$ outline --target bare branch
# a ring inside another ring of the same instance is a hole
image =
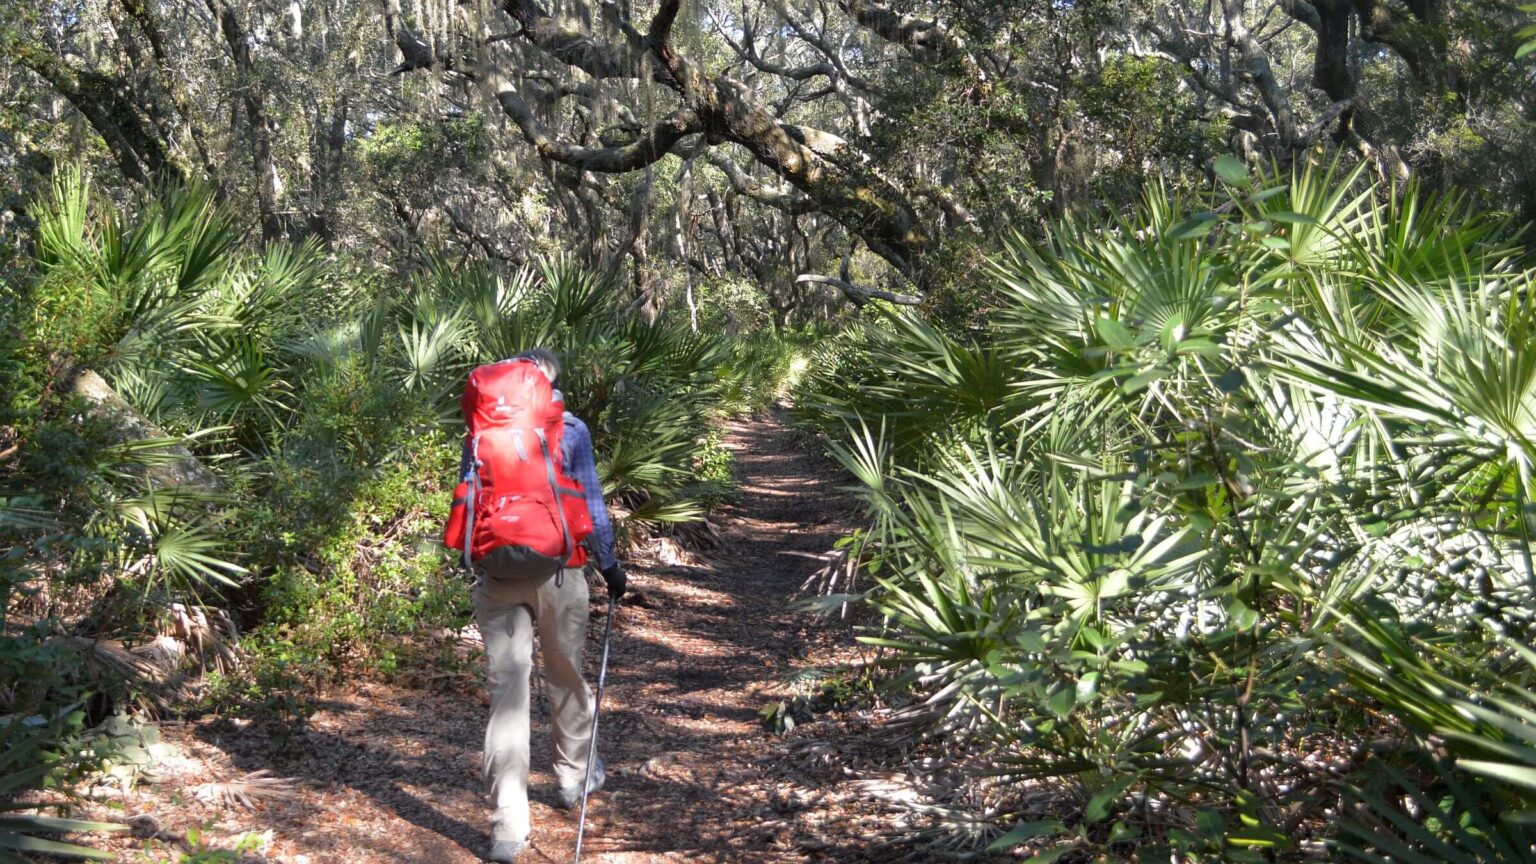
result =
[[[401,62],[390,74],[395,75],[418,70],[432,68],[437,62],[432,49],[404,23],[399,0],[383,0],[386,31],[401,53]]]
[[[1245,21],[1243,0],[1222,0],[1226,38],[1239,53],[1244,71],[1252,80],[1268,112],[1282,149],[1289,149],[1296,141],[1295,122],[1288,94],[1284,92],[1272,69],[1268,57],[1252,38]]]
[[[1300,133],[1297,143],[1297,147],[1305,147],[1309,145],[1324,133],[1342,114],[1353,106],[1353,100],[1341,100],[1329,106],[1316,120]]]
[[[1354,0],[1354,6],[1360,21],[1360,40],[1386,45],[1400,56],[1419,80],[1437,84],[1443,60],[1431,35],[1435,28],[1424,26],[1430,5],[1409,3],[1406,8],[1380,0]]]
[[[1321,26],[1321,17],[1316,6],[1308,0],[1280,0],[1279,5],[1282,10],[1295,20],[1299,21],[1315,31],[1319,30]]]
[[[520,41],[567,66],[584,71],[594,79],[652,77],[678,94],[682,105],[626,144],[591,148],[558,138],[530,107],[511,72],[481,68],[478,60],[458,57],[455,70],[483,82],[544,160],[598,173],[619,173],[649,166],[670,153],[684,153],[683,139],[701,133],[700,148],[735,142],[796,191],[769,190],[733,177],[733,185],[749,196],[792,212],[822,211],[862,237],[870,249],[911,278],[933,242],[902,185],[880,175],[864,155],[839,136],[815,128],[783,122],[747,84],[686,59],[669,37],[681,7],[681,0],[662,0],[646,35],[639,34],[613,0],[601,0],[605,26],[621,34],[610,40],[594,34],[591,21],[555,20],[537,0],[500,0],[500,7],[518,24]],[[948,32],[934,25],[897,18],[925,44]],[[405,31],[396,27],[397,41]]]
[[[1153,57],[1170,60],[1180,67],[1192,87],[1219,99],[1241,112],[1255,116],[1265,112],[1262,107],[1244,98],[1237,89],[1226,82],[1214,80],[1203,66],[1200,51],[1190,40],[1188,31],[1182,22],[1170,21],[1166,27],[1153,25],[1149,30],[1158,42],[1156,49],[1143,48],[1133,36],[1131,50],[1134,56]]]
[[[628,131],[639,131],[642,127],[641,122],[634,114],[630,107],[607,93],[594,81],[571,81],[570,76],[541,72],[527,72],[523,77],[525,88],[532,91],[533,99],[553,103],[570,96],[596,111],[605,111],[615,118]]]
[[[662,0],[655,15],[652,20],[646,39],[647,44],[653,47],[661,45],[669,40],[672,27],[675,21],[681,5],[680,0]]]
[[[905,46],[919,59],[928,62],[959,62],[972,72],[976,71],[974,62],[961,39],[940,23],[902,14],[877,0],[839,0],[838,5],[860,24],[890,42]]]
[[[856,305],[862,306],[872,299],[883,300],[897,305],[916,306],[922,302],[922,298],[914,295],[898,294],[882,290],[854,284],[838,278],[816,274],[802,274],[796,278],[796,282],[802,284],[808,283],[825,284],[839,289]]]
[[[839,51],[830,44],[819,34],[792,15],[787,8],[780,3],[777,7],[778,14],[796,35],[799,39],[817,50],[837,69],[839,80],[845,81],[864,93],[874,93],[877,89],[868,82],[853,74],[846,66]]]
[[[627,21],[614,21],[626,31],[627,41],[622,43],[599,42],[581,22],[555,19],[535,0],[504,0],[502,5],[505,12],[521,25],[523,39],[564,64],[577,68],[598,79],[623,78],[638,78],[644,75],[644,50]]]
[[[795,67],[776,63],[766,60],[756,48],[753,27],[743,22],[743,37],[740,42],[733,38],[722,22],[717,17],[714,22],[717,35],[740,57],[762,72],[797,81],[803,81],[822,74],[830,78],[837,74],[837,69],[830,61]]]
[[[598,148],[589,148],[562,141],[554,137],[535,115],[509,80],[494,72],[490,79],[490,85],[504,111],[516,124],[525,137],[542,158],[599,173],[622,173],[650,165],[672,152],[686,136],[704,131],[704,126],[694,112],[686,109],[677,110],[663,118],[648,131],[629,144]]]
[[[796,215],[815,212],[816,207],[813,201],[787,187],[770,188],[747,175],[745,171],[733,161],[724,155],[712,153],[706,158],[724,173],[735,191],[756,201]]]
[[[521,263],[519,259],[497,248],[491,241],[475,229],[470,219],[465,215],[457,204],[448,204],[441,208],[448,217],[452,229],[463,235],[469,243],[480,248],[487,258],[514,263]]]
[[[182,173],[172,158],[164,142],[159,139],[130,96],[133,90],[127,82],[91,69],[76,69],[43,45],[12,31],[0,30],[0,54],[14,59],[39,76],[81,113],[107,146],[124,177],[133,183],[146,184],[158,173],[168,170]]]

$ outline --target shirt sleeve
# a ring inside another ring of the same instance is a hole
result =
[[[562,456],[566,473],[581,485],[594,529],[592,534],[599,568],[604,570],[616,563],[614,551],[614,534],[603,497],[602,486],[597,473],[590,432],[583,421],[568,413],[565,416],[565,428],[562,444]]]

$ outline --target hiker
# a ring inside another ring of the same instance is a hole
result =
[[[491,706],[483,753],[484,776],[494,807],[490,862],[512,862],[527,845],[531,828],[527,795],[530,725],[530,678],[535,630],[540,641],[552,723],[559,803],[568,810],[581,804],[589,757],[593,760],[587,792],[602,788],[605,777],[603,762],[591,748],[592,694],[581,674],[582,653],[587,632],[589,591],[584,569],[589,549],[577,547],[568,559],[541,578],[491,579],[477,553],[474,611],[484,641]],[[565,503],[565,516],[591,517],[588,544],[613,600],[625,594],[627,576],[614,554],[613,534],[602,497],[589,430],[582,421],[563,409],[563,399],[553,387],[561,370],[556,356],[548,350],[534,349],[507,362],[531,361],[549,382],[552,409],[564,412],[558,464],[549,467],[550,486],[556,486],[555,507],[560,507],[570,479],[582,487],[578,504]],[[467,439],[460,474],[468,481],[475,456]],[[539,437],[533,448],[517,443],[518,456],[525,460],[545,438],[543,430],[537,430]],[[569,543],[573,532],[567,524],[564,539]],[[578,513],[583,497],[586,514]]]

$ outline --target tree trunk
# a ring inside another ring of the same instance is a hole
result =
[[[138,107],[138,102],[123,79],[93,70],[77,70],[41,44],[13,34],[0,48],[45,80],[82,115],[102,139],[125,178],[138,185],[147,185],[152,179],[163,175],[184,180],[183,170],[170,157],[168,148]]]
[[[71,391],[91,403],[89,414],[110,424],[115,431],[118,441],[124,443],[166,439],[167,434],[149,421],[128,403],[97,373],[88,369],[77,371],[70,386]],[[163,449],[173,459],[155,464],[145,470],[145,478],[152,488],[185,488],[208,493],[218,492],[222,488],[218,477],[181,444],[170,444]]]
[[[205,0],[206,6],[217,21],[235,65],[241,98],[251,138],[251,155],[256,187],[259,219],[264,245],[276,242],[284,236],[284,222],[280,211],[281,183],[274,163],[272,144],[275,123],[266,110],[263,91],[250,49],[253,39],[230,6],[223,0]]]
[[[321,239],[329,249],[338,237],[335,225],[335,200],[341,188],[340,177],[345,157],[345,130],[349,114],[349,101],[345,95],[338,98],[329,115],[320,108],[316,108],[311,150],[311,201],[308,223],[309,233]]]

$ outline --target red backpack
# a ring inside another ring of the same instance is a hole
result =
[[[581,486],[565,474],[561,462],[564,405],[539,367],[529,359],[513,359],[478,367],[471,372],[460,406],[468,427],[467,444],[471,458],[469,475],[457,486],[443,540],[446,545],[461,551],[467,569],[492,580],[544,579],[556,573],[563,566],[578,567],[586,562],[586,549],[580,545],[593,529]]]

